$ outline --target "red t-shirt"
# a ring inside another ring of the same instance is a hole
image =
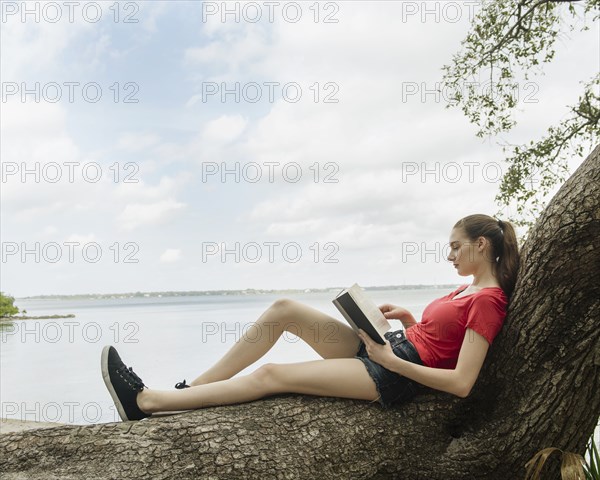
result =
[[[413,343],[425,365],[431,367],[452,369],[456,367],[459,353],[466,333],[466,329],[470,328],[487,339],[490,345],[502,327],[506,314],[506,308],[508,300],[503,290],[499,287],[488,287],[469,295],[453,300],[456,295],[469,285],[462,285],[458,289],[447,295],[431,302],[423,312],[421,321],[406,330],[406,338]]]

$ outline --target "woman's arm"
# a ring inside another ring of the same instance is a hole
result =
[[[482,336],[471,329],[467,328],[455,369],[446,369],[427,367],[409,362],[394,355],[394,359],[387,368],[426,386],[453,394],[463,398],[467,397],[476,381],[489,348],[489,342]]]
[[[488,341],[474,330],[467,328],[455,369],[434,368],[415,364],[397,357],[393,352],[388,341],[385,346],[378,344],[363,333],[360,338],[365,342],[369,358],[387,368],[428,387],[450,393],[463,398],[467,397],[476,381],[489,347]]]
[[[387,319],[396,319],[400,320],[403,325],[405,330],[411,327],[417,323],[412,314],[405,308],[390,304],[384,304],[378,307]]]
[[[409,329],[411,327],[417,323],[415,319],[411,313],[407,311],[407,315],[406,315],[400,320],[403,325],[405,330]]]

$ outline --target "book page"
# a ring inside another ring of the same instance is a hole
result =
[[[371,322],[381,336],[391,328],[391,325],[377,306],[365,293],[359,285],[355,283],[354,285],[347,290],[361,310],[363,311],[365,315]]]

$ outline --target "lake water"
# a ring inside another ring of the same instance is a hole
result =
[[[100,369],[100,355],[104,345],[113,344],[128,367],[132,367],[150,388],[173,389],[175,383],[184,379],[190,382],[212,365],[240,338],[245,329],[253,322],[278,298],[287,297],[303,302],[346,323],[331,301],[336,292],[313,292],[300,294],[254,295],[70,300],[17,300],[16,305],[30,316],[75,314],[76,318],[14,321],[0,328],[0,386],[1,418],[80,424],[101,423],[119,421],[119,417],[103,382]],[[388,290],[368,291],[369,296],[379,305],[387,302],[407,307],[418,320],[429,302],[452,291],[447,287],[409,290]],[[321,359],[319,355],[298,337],[286,332],[264,357],[238,374],[245,375],[267,362],[286,363]],[[393,330],[401,327],[400,321],[391,320]]]

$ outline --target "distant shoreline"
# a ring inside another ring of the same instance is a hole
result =
[[[75,314],[58,315],[57,314],[53,315],[33,316],[22,315],[6,316],[0,317],[0,321],[24,320],[41,319],[56,319],[71,318],[75,318]]]
[[[192,296],[219,296],[252,295],[286,294],[340,292],[344,287],[329,287],[325,288],[285,289],[260,289],[226,290],[190,291],[175,291],[141,292],[98,294],[49,295],[40,295],[15,298],[17,300],[34,300],[43,299],[47,300],[106,299],[145,298],[181,297]],[[362,287],[367,291],[390,290],[408,290],[438,288],[454,288],[459,284],[424,285],[419,284],[414,285],[395,285]]]

